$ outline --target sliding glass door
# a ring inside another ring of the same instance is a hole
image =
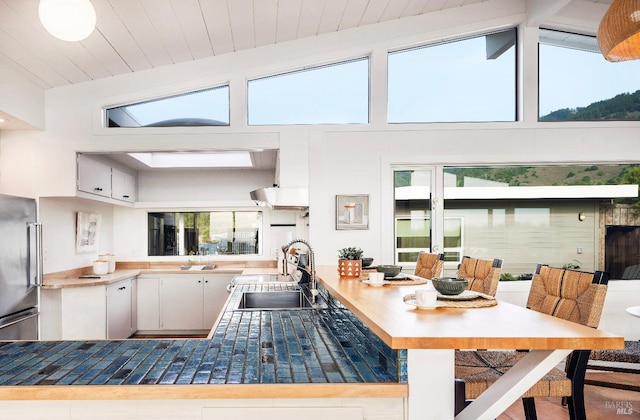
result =
[[[394,190],[394,262],[407,268],[414,267],[419,251],[434,252],[442,252],[441,239],[442,221],[434,217],[438,212],[442,202],[435,193],[438,189],[438,172],[435,167],[424,167],[398,166],[393,168]]]

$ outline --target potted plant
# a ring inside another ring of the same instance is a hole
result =
[[[355,247],[346,247],[338,250],[338,270],[341,277],[360,277],[362,268],[362,260],[363,250]]]

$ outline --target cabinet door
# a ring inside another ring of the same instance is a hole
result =
[[[107,301],[107,339],[125,339],[132,335],[132,280],[128,279],[111,284],[106,287]]]
[[[58,309],[61,313],[61,339],[66,340],[81,340],[102,339],[106,339],[106,293],[105,286],[92,286],[88,287],[61,288],[61,298]]]
[[[137,329],[141,331],[155,331],[160,330],[160,281],[158,277],[151,277],[139,276],[137,279]]]
[[[198,275],[187,275],[183,276],[161,277],[161,329],[166,330],[203,330],[203,277]]]
[[[135,177],[127,173],[115,168],[112,168],[112,198],[123,201],[130,202],[134,202],[136,197],[135,191],[136,187]]]
[[[204,314],[203,327],[206,329],[211,329],[216,321],[219,314],[223,308],[229,296],[227,289],[234,275],[232,274],[217,274],[213,275],[206,275],[204,278]]]
[[[78,162],[77,185],[78,190],[106,197],[111,197],[111,167],[102,163],[89,158],[83,155],[78,155]]]

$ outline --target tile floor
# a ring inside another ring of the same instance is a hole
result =
[[[629,391],[586,385],[585,390],[585,401],[587,420],[640,420],[640,392]],[[540,420],[554,420],[559,419],[568,420],[569,418],[566,407],[561,406],[561,398],[538,398],[536,402],[537,415]],[[640,380],[640,375],[634,374],[624,374],[605,372],[590,372],[586,375],[593,379],[606,380],[624,383],[638,384]],[[506,412],[499,416],[497,420],[520,420],[525,418],[521,402],[519,401],[509,408]]]

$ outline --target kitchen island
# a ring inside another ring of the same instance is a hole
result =
[[[58,409],[64,414],[74,409],[80,410],[101,407],[110,412],[126,409],[126,418],[212,418],[232,406],[235,412],[268,407],[281,418],[335,414],[335,418],[382,418],[386,419],[453,418],[453,351],[458,348],[534,348],[524,369],[518,369],[488,391],[488,403],[477,400],[459,418],[493,418],[519,397],[520,390],[535,381],[573,349],[622,348],[624,338],[559,320],[503,302],[489,308],[417,310],[403,302],[403,296],[416,289],[411,287],[369,287],[355,279],[340,279],[334,265],[317,269],[320,284],[329,297],[336,300],[334,310],[350,319],[356,330],[374,332],[379,339],[378,349],[388,348],[394,356],[384,361],[378,357],[379,376],[354,381],[338,363],[319,364],[325,381],[314,384],[309,363],[313,358],[303,352],[305,341],[300,342],[301,356],[292,358],[288,375],[246,376],[247,356],[257,350],[234,354],[232,341],[226,358],[230,365],[236,356],[243,373],[236,377],[229,373],[221,383],[210,382],[216,375],[208,374],[209,383],[176,383],[180,375],[176,373],[174,382],[124,385],[93,384],[85,386],[41,383],[37,385],[5,383],[0,389],[2,400],[33,400],[28,402],[0,401],[0,410],[13,410],[25,419],[24,412],[33,412],[41,406],[49,410]],[[292,323],[281,323],[289,311],[258,311],[246,311],[239,315],[227,305],[210,340],[193,340],[192,348],[209,346],[223,330],[228,331],[234,318],[239,323],[231,329],[246,328],[245,338],[261,334],[265,325],[274,326],[274,315],[283,326],[282,333],[295,332],[291,337],[300,337],[303,330]],[[345,319],[330,317],[319,321],[334,309],[308,310],[306,324],[331,329],[330,323],[344,327]],[[260,340],[259,359],[268,363],[277,359],[275,339]],[[348,348],[362,347],[352,336],[337,340],[346,355]],[[25,343],[8,343],[0,348],[0,358],[6,352]],[[315,328],[304,333],[316,342],[322,337]],[[46,367],[34,363],[31,371],[46,376]],[[357,372],[361,360],[355,354],[346,357],[354,363]],[[173,357],[170,362],[188,365],[188,358]],[[119,371],[107,364],[102,368],[114,375]],[[295,372],[302,374],[304,369],[306,378],[296,382]],[[337,378],[338,374],[344,379],[333,384],[329,377]],[[397,361],[395,377],[392,372],[394,357]],[[253,317],[260,329],[252,330]],[[242,378],[231,384],[231,378]],[[238,289],[229,299],[237,297]],[[221,348],[227,343],[221,338]],[[107,400],[119,400],[110,405]],[[148,402],[157,399],[162,402]]]

